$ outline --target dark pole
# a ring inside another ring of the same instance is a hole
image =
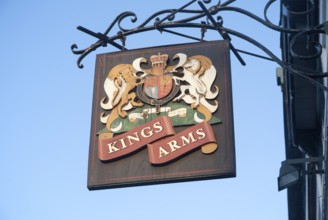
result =
[[[284,111],[285,130],[286,152],[286,159],[304,158],[316,156],[320,156],[322,151],[321,138],[320,134],[322,127],[320,120],[323,116],[324,101],[321,98],[324,93],[304,80],[294,76],[290,70],[285,71],[285,84],[283,85]],[[288,204],[289,220],[316,220],[319,213],[317,213],[317,194],[318,184],[315,173],[311,175],[303,175],[298,184],[288,188]],[[309,69],[315,71],[321,71],[321,65],[320,56],[312,56],[310,60],[306,57],[314,53],[313,44],[310,42],[319,41],[319,34],[306,35],[291,33],[282,33],[281,38],[282,58],[284,62],[305,69]],[[298,0],[293,1],[281,0],[281,23],[283,28],[296,29],[310,29],[318,25],[319,10],[318,1]],[[301,164],[300,169],[310,173],[315,167],[311,164]],[[321,80],[316,81],[321,82]]]

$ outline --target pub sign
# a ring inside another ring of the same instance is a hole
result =
[[[97,54],[95,75],[88,175],[88,186],[89,190],[175,182],[231,177],[235,177],[235,159],[230,66],[229,47],[229,41],[211,41],[207,42],[157,47],[102,54]]]

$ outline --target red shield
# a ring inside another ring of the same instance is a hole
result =
[[[171,76],[169,75],[162,75],[160,76],[149,76],[145,79],[144,86],[144,91],[147,95],[149,97],[155,99],[161,99],[167,96],[171,93],[173,86],[173,80]]]

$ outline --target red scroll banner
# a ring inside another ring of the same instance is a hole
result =
[[[205,145],[209,143],[215,143],[215,137],[211,125],[208,123],[204,122],[193,126],[175,135],[153,143],[148,145],[150,163],[155,164],[162,164],[167,163],[186,154],[187,153],[197,148]]]
[[[126,156],[144,147],[147,145],[149,152],[149,159],[152,164],[164,164],[182,156],[191,151],[206,144],[215,142],[215,137],[211,125],[205,122],[193,126],[173,136],[172,136],[175,132],[170,119],[168,116],[162,116],[142,125],[139,126],[123,134],[113,137],[113,133],[106,133],[100,134],[98,138],[99,142],[98,151],[98,156],[101,161],[109,161]]]
[[[113,160],[132,153],[147,145],[149,143],[167,136],[171,135],[175,133],[171,121],[168,116],[162,116],[135,128],[123,134],[113,137],[112,133],[108,133],[100,134],[98,138],[99,142],[98,151],[98,156],[100,160],[105,161]]]

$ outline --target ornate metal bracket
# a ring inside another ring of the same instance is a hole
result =
[[[234,30],[223,27],[223,19],[221,16],[213,17],[218,13],[224,11],[230,11],[244,15],[275,31],[294,34],[294,37],[291,43],[291,48],[298,38],[306,35],[323,34],[327,34],[328,30],[328,22],[319,25],[310,30],[292,29],[286,29],[274,24],[268,19],[267,14],[269,7],[278,0],[269,0],[264,9],[264,19],[263,19],[252,13],[241,8],[228,6],[236,0],[229,0],[223,3],[219,0],[216,4],[208,8],[204,4],[210,4],[211,0],[192,0],[178,9],[168,9],[157,12],[153,14],[143,22],[134,28],[127,29],[122,26],[122,22],[129,18],[132,23],[137,22],[137,17],[135,13],[129,11],[119,14],[115,19],[103,33],[97,33],[80,26],[77,29],[98,39],[95,43],[84,49],[79,50],[76,44],[71,45],[71,50],[74,54],[79,55],[77,62],[78,68],[83,68],[82,61],[86,56],[100,47],[104,47],[109,44],[121,50],[128,50],[125,46],[127,37],[131,35],[143,32],[152,31],[166,32],[172,34],[197,41],[204,41],[205,34],[207,30],[217,31],[221,38],[230,41],[230,49],[243,66],[245,62],[239,54],[242,53],[273,61],[291,73],[300,77],[304,78],[324,91],[328,91],[328,88],[314,79],[317,78],[327,77],[328,73],[321,73],[310,70],[305,70],[289,64],[285,63],[259,42],[248,36]],[[233,45],[231,35],[242,39],[261,49],[268,57],[262,56],[249,52],[236,49]],[[320,56],[322,52],[322,48],[320,44],[309,40],[309,44],[307,46],[309,49],[306,55],[291,50],[291,55],[303,59],[311,59]],[[199,38],[170,30],[177,27],[190,28],[197,28],[201,30],[201,37]],[[197,2],[201,10],[193,10],[187,9],[187,7]],[[115,24],[119,28],[119,32],[113,35],[109,35]],[[186,17],[182,19],[176,20],[176,14],[185,15]],[[308,13],[311,9],[301,13]],[[121,41],[121,44],[117,43],[117,39]],[[205,22],[200,20],[205,18]]]

